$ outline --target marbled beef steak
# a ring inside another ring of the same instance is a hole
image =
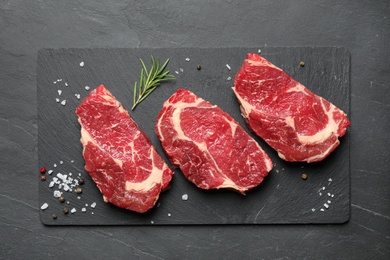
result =
[[[80,104],[76,110],[81,128],[81,142],[83,146],[83,155],[86,163],[85,168],[92,178],[103,195],[104,201],[109,202],[119,207],[142,213],[146,212],[154,206],[159,197],[160,192],[169,186],[173,173],[157,153],[148,138],[133,120],[125,109],[105,87],[101,85],[90,93]]]
[[[248,135],[244,130],[232,117],[217,106],[213,105],[185,89],[178,89],[164,104],[157,118],[155,129],[164,149],[173,165],[179,166],[184,175],[199,188],[208,189],[230,188],[243,193],[259,185],[272,169],[272,161],[253,138]]]
[[[344,135],[350,123],[345,113],[325,99],[315,94],[274,65],[259,55],[249,53],[236,75],[233,90],[241,105],[242,115],[251,129],[277,151],[279,156],[286,161],[298,161],[315,162],[320,161],[327,157],[340,143],[338,138]]]

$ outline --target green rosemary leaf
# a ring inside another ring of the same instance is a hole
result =
[[[140,60],[142,67],[140,75],[140,78],[137,91],[137,82],[135,82],[134,87],[133,100],[133,104],[132,111],[140,103],[144,100],[159,86],[161,82],[169,80],[173,80],[176,78],[172,75],[171,75],[169,70],[164,71],[168,64],[170,59],[167,59],[161,67],[160,64],[160,59],[155,60],[155,59],[151,54],[151,67],[149,71],[141,58]]]

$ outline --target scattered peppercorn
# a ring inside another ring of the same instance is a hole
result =
[[[44,174],[45,172],[46,174],[46,168],[42,167],[41,169],[40,167],[40,173]]]
[[[196,68],[198,69],[196,70],[201,70],[201,67],[199,63]]]
[[[52,214],[52,218],[55,219],[57,219],[57,214]]]
[[[304,67],[305,65],[305,64],[302,60],[299,64],[300,67]]]
[[[64,214],[68,214],[69,212],[68,208],[64,208],[63,211]]]
[[[64,203],[65,202],[65,198],[62,196],[61,195],[58,199],[58,200],[60,203]]]
[[[46,181],[46,176],[42,175],[44,176],[41,176],[41,181]]]
[[[82,178],[78,178],[78,181],[79,185],[83,185],[84,184],[84,180]]]
[[[308,177],[308,175],[304,173],[304,174],[301,175],[302,180],[306,180]]]
[[[79,187],[78,188],[77,187],[75,191],[77,194],[81,194],[82,193],[82,189]]]

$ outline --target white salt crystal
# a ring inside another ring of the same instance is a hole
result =
[[[229,64],[226,64],[226,67],[229,69],[227,70],[231,70],[231,68]]]
[[[81,197],[79,196],[77,196],[77,199],[81,199]]]
[[[88,207],[88,204],[86,202],[85,206]]]
[[[330,178],[327,180],[330,182],[332,182],[332,179]]]
[[[65,106],[66,104],[66,100],[62,100],[64,101],[61,101],[61,105]]]
[[[57,166],[57,164],[56,164],[53,165],[55,169]]]
[[[57,79],[58,82],[61,82],[63,80],[61,79]]]
[[[182,68],[179,69],[181,73],[182,72],[185,70]]]
[[[154,221],[152,219],[151,224],[154,224]]]
[[[49,170],[48,173],[50,176],[52,174],[53,170]]]
[[[55,99],[58,104],[60,101],[60,100],[61,99],[57,98]]]
[[[58,95],[61,95],[62,94],[62,90],[58,90]]]
[[[54,185],[55,184],[54,181],[51,181],[49,185],[49,186],[51,189]]]
[[[333,199],[334,195],[334,194],[332,194],[331,196]]]
[[[79,173],[78,176],[81,176],[81,173]]]
[[[80,67],[84,67],[85,63],[82,61],[81,63],[80,61],[80,65],[79,63]]]
[[[258,49],[258,53],[260,54],[261,53],[261,49]]]
[[[96,206],[96,202],[93,202],[90,206],[91,208],[95,208]]]
[[[48,203],[44,203],[41,207],[41,210],[44,210],[48,208],[49,207]]]
[[[86,208],[82,208],[81,210],[82,212],[86,212]]]
[[[320,191],[319,196],[322,196],[322,193]]]
[[[325,203],[325,205],[324,203],[325,208],[329,208],[329,205]]]
[[[58,81],[54,81],[53,84],[56,84],[57,82]]]
[[[74,163],[74,160],[69,161],[72,163]]]
[[[186,200],[184,201],[188,200],[188,195],[187,194],[183,194],[182,196],[182,200]]]
[[[94,212],[91,212],[91,214],[94,214]]]
[[[72,173],[70,171],[69,176],[72,176]]]
[[[323,212],[325,210],[322,208],[319,210]]]
[[[279,171],[280,170],[276,169],[276,173],[279,173]]]
[[[57,198],[61,196],[62,194],[63,193],[58,190],[55,190],[53,195],[55,196],[53,197],[57,197]]]
[[[68,83],[66,82],[63,84],[67,87],[68,87]]]
[[[229,82],[231,79],[230,75],[227,79]]]
[[[312,208],[312,212],[316,211],[315,210],[315,208]]]
[[[65,203],[69,205],[71,203],[68,201]]]
[[[329,200],[326,202],[329,204],[331,204],[331,201]]]
[[[179,74],[179,72],[177,71],[174,72],[177,74]]]
[[[171,213],[170,213],[167,214],[169,218],[171,215]]]
[[[71,211],[72,214],[76,212],[77,210],[74,208],[72,208]]]
[[[329,196],[331,196],[331,194],[329,193],[326,194]]]
[[[60,164],[63,164],[63,161],[60,161]]]
[[[325,190],[325,185],[323,188],[322,186],[322,190]]]
[[[90,87],[89,86],[85,86],[85,90],[88,90],[86,91],[90,90]]]
[[[66,184],[64,184],[63,190],[66,191],[67,191],[71,188]]]
[[[188,62],[190,61],[190,58],[188,58],[184,59]]]

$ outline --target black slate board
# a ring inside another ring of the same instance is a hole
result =
[[[349,131],[341,140],[341,145],[323,162],[312,164],[283,162],[270,147],[259,138],[254,137],[273,160],[275,167],[261,185],[244,196],[228,190],[203,191],[197,188],[183,177],[177,168],[170,189],[162,193],[157,205],[145,214],[134,213],[103,202],[100,192],[84,170],[78,121],[74,112],[77,105],[89,92],[84,87],[89,85],[92,89],[103,83],[128,110],[132,105],[132,85],[138,80],[141,67],[138,57],[149,63],[150,54],[164,61],[169,57],[171,61],[168,67],[177,78],[175,82],[164,83],[130,114],[139,125],[148,135],[160,154],[168,163],[153,129],[156,117],[164,101],[180,87],[187,88],[199,96],[219,106],[233,117],[249,132],[240,114],[239,106],[231,89],[235,74],[248,52],[258,52],[258,48],[249,48],[175,48],[129,49],[41,49],[38,54],[38,144],[39,166],[54,172],[50,175],[46,172],[47,181],[39,181],[40,206],[46,202],[50,206],[40,214],[42,223],[49,225],[126,225],[209,224],[333,223],[343,223],[350,219],[350,170]],[[261,54],[316,93],[324,97],[349,114],[350,108],[350,55],[347,49],[332,47],[261,47]],[[81,195],[71,192],[64,192],[64,196],[69,203],[60,204],[52,195],[56,187],[48,188],[49,183],[58,172],[76,177],[80,174],[86,181]],[[64,215],[62,207],[76,208],[77,213]],[[309,177],[305,182],[299,177],[303,173],[307,173]],[[67,101],[65,106],[56,102],[56,98]],[[188,201],[181,200],[183,193],[188,195]],[[59,215],[55,221],[51,217],[53,213]],[[305,61],[305,67],[298,66],[300,61]],[[89,206],[94,202],[98,203],[94,209]],[[79,101],[74,94],[82,95]],[[201,64],[201,70],[196,69],[197,64]],[[81,61],[85,63],[84,67],[79,66]],[[57,90],[62,90],[61,96]]]

